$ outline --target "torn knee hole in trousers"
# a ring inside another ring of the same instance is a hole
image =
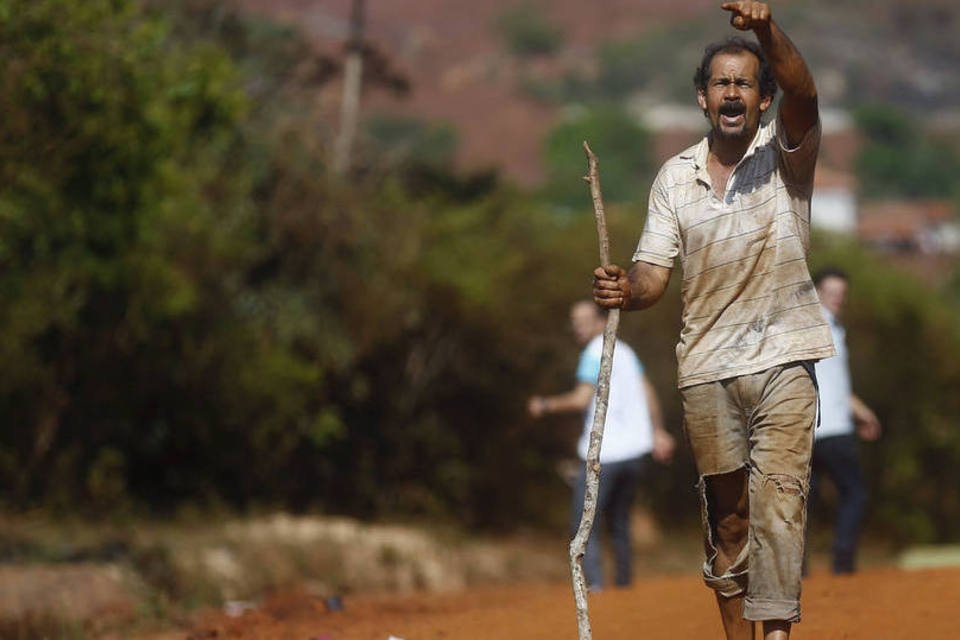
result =
[[[733,597],[744,593],[747,585],[747,568],[749,552],[749,544],[746,535],[743,544],[732,563],[724,571],[717,573],[715,564],[718,558],[718,551],[713,531],[716,518],[709,507],[707,484],[707,476],[701,476],[697,485],[701,500],[701,514],[703,525],[706,557],[702,570],[704,580],[706,585],[724,597]]]

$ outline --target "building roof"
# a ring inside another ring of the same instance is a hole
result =
[[[922,250],[929,246],[930,234],[951,225],[955,218],[954,206],[948,201],[938,200],[918,200],[914,201],[895,200],[889,201],[866,202],[861,205],[858,221],[858,235],[860,239],[871,244],[892,248]]]

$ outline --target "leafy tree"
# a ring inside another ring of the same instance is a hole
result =
[[[852,244],[820,238],[814,250],[815,268],[827,263],[842,266],[851,277],[850,303],[846,316],[854,390],[874,408],[884,426],[883,438],[865,448],[873,522],[901,541],[947,542],[960,534],[956,515],[960,506],[957,473],[960,463],[960,439],[954,426],[960,414],[960,403],[952,390],[960,381],[960,369],[957,365],[960,348],[960,329],[956,322],[956,304],[946,304],[938,292]]]
[[[380,114],[372,117],[367,121],[367,133],[370,138],[370,146],[374,149],[378,163],[389,168],[395,168],[405,165],[419,165],[439,169],[448,167],[453,162],[458,140],[455,130],[448,124],[428,124],[413,118]]]
[[[592,211],[588,192],[581,178],[585,171],[585,161],[582,149],[582,141],[588,141],[602,163],[601,178],[605,201],[614,202],[634,201],[644,199],[653,171],[650,149],[651,140],[646,130],[621,109],[611,106],[599,106],[582,112],[576,117],[555,127],[548,135],[545,145],[545,161],[548,172],[548,181],[544,194],[551,201],[568,210]]]
[[[659,101],[677,100],[684,102],[693,100],[692,76],[702,54],[704,44],[716,37],[708,19],[692,19],[677,25],[659,26],[633,37],[600,42],[595,51],[596,70],[593,74],[571,69],[555,80],[527,76],[521,78],[521,88],[525,94],[538,101],[553,104],[602,104],[621,101],[641,93]]]
[[[947,143],[930,140],[915,121],[903,112],[887,106],[863,106],[854,112],[855,121],[866,141],[856,160],[856,169],[863,195],[868,198],[894,197],[911,198],[952,197],[960,195],[960,154]]]
[[[551,25],[540,10],[531,4],[524,4],[502,14],[496,22],[496,26],[513,54],[523,57],[550,54],[554,52],[562,45],[563,37],[561,30]]]
[[[604,42],[599,48],[597,56],[600,69],[596,83],[598,92],[608,99],[622,99],[643,88],[651,81],[656,64],[651,55],[656,49],[653,42],[645,37],[640,39]]]
[[[12,3],[2,22],[4,120],[0,127],[5,189],[0,198],[3,261],[0,350],[11,364],[0,378],[0,401],[11,426],[0,439],[0,474],[13,489],[6,497],[18,505],[41,499],[54,503],[112,508],[129,489],[134,497],[168,505],[186,497],[238,494],[252,489],[242,466],[235,464],[244,441],[262,439],[280,422],[287,426],[304,403],[288,394],[316,381],[315,366],[269,346],[236,304],[243,273],[258,259],[249,170],[243,166],[238,126],[246,116],[248,103],[235,68],[223,50],[210,43],[187,46],[171,39],[165,20],[142,12],[136,3],[100,0],[83,3],[48,0]],[[262,385],[257,372],[271,372],[270,385]]]
[[[117,0],[16,0],[0,10],[0,170],[5,186],[0,198],[0,409],[7,423],[0,433],[0,480],[6,507],[56,506],[69,510],[172,509],[191,503],[314,509],[374,517],[424,515],[480,526],[521,522],[565,524],[569,492],[552,471],[555,458],[573,453],[579,420],[530,423],[523,412],[527,395],[567,386],[577,353],[565,328],[569,303],[589,294],[589,275],[598,257],[580,142],[589,140],[600,158],[614,255],[625,263],[641,227],[650,171],[647,134],[616,109],[599,107],[556,129],[548,143],[551,203],[513,190],[490,173],[460,175],[449,168],[456,137],[441,125],[386,118],[371,122],[368,157],[374,159],[347,184],[326,175],[324,135],[309,115],[317,76],[302,71],[301,42],[286,41],[286,31],[247,21],[213,0],[185,0],[174,7]],[[818,240],[816,260],[840,262],[853,273],[854,302],[849,319],[855,383],[887,424],[887,435],[869,454],[875,521],[903,539],[946,540],[957,535],[960,446],[949,428],[960,416],[955,397],[960,349],[953,304],[856,248]],[[668,426],[680,435],[680,408],[674,388],[680,278],[675,277],[664,300],[650,311],[624,318],[621,334],[636,348],[662,395]],[[651,501],[669,521],[696,517],[692,466],[681,456],[673,472],[660,475]]]

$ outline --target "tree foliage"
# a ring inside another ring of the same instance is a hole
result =
[[[587,141],[603,163],[602,174],[602,188],[605,199],[610,202],[644,201],[653,171],[650,134],[622,109],[612,106],[598,106],[582,112],[555,127],[549,134],[545,143],[545,162],[549,173],[544,194],[549,201],[573,211],[592,211],[589,193],[583,181],[585,157],[582,151],[582,142]]]
[[[563,34],[561,30],[550,23],[542,11],[532,4],[523,4],[507,11],[500,15],[495,25],[512,53],[518,56],[525,57],[550,54],[555,52],[561,45],[563,41]]]
[[[848,243],[823,241],[814,252],[816,267],[827,263],[841,266],[851,275],[850,304],[844,319],[847,329],[854,391],[875,410],[884,426],[883,437],[875,444],[865,445],[873,521],[902,541],[946,542],[960,535],[956,517],[960,503],[960,487],[957,468],[960,461],[960,435],[955,427],[960,411],[960,403],[953,390],[960,382],[960,328],[955,305],[945,304],[938,292],[889,266],[880,259]]]
[[[866,140],[856,159],[856,170],[862,193],[869,198],[891,197],[910,198],[938,198],[960,197],[960,153],[946,142],[931,140],[916,122],[903,112],[888,106],[864,106],[855,111],[854,116],[858,127]]]
[[[0,378],[0,397],[10,428],[3,431],[3,475],[14,488],[13,500],[22,501],[36,495],[83,490],[93,501],[113,498],[144,469],[133,463],[137,453],[178,437],[170,430],[170,411],[182,411],[182,404],[169,401],[190,384],[190,364],[178,360],[204,322],[225,322],[203,314],[227,292],[217,272],[248,257],[249,208],[236,196],[245,184],[232,165],[233,128],[244,115],[246,102],[229,59],[214,47],[181,48],[169,40],[163,22],[143,16],[132,3],[97,0],[84,3],[53,1],[12,3],[1,24],[4,114],[0,135],[5,187],[0,197],[3,272],[0,350],[11,364]],[[178,381],[155,373],[164,368],[183,377]]]
[[[457,177],[441,164],[453,141],[441,132],[428,162],[407,162],[351,186],[329,181],[313,122],[297,117],[305,90],[259,93],[261,67],[250,62],[248,26],[215,2],[180,3],[193,20],[129,2],[18,2],[2,19],[5,119],[0,125],[6,189],[0,197],[3,260],[0,351],[10,364],[0,376],[0,405],[9,426],[0,436],[0,472],[6,505],[23,508],[39,504],[73,509],[172,508],[188,503],[248,506],[262,503],[367,514],[418,513],[453,515],[473,523],[508,518],[520,510],[512,482],[544,474],[551,464],[526,454],[515,387],[543,341],[528,336],[532,318],[511,308],[520,293],[505,286],[526,271],[541,272],[542,289],[556,288],[541,267],[552,236],[536,231],[541,217],[519,196],[499,188],[491,175]],[[503,331],[502,321],[515,314],[516,330]]]
[[[569,387],[577,354],[566,328],[569,303],[588,294],[597,248],[580,144],[587,138],[600,157],[614,256],[624,264],[643,225],[644,193],[651,169],[646,134],[618,112],[599,110],[553,133],[548,149],[553,203],[566,203],[567,213],[500,183],[495,173],[463,174],[450,169],[457,139],[444,126],[407,120],[371,119],[364,166],[346,183],[326,174],[327,137],[311,116],[321,63],[293,33],[246,19],[215,0],[143,4],[121,0],[13,0],[0,6],[0,92],[5,118],[0,121],[0,353],[6,365],[0,372],[0,481],[6,509],[45,507],[102,514],[127,509],[173,510],[186,505],[314,509],[374,517],[424,515],[479,526],[566,521],[568,491],[553,471],[555,459],[572,455],[580,423],[577,417],[532,423],[524,414],[526,396]],[[960,447],[954,432],[960,352],[954,312],[934,293],[852,247],[821,244],[814,255],[843,263],[854,275],[854,304],[849,321],[855,385],[888,426],[888,436],[869,455],[876,520],[905,539],[947,539],[958,534]],[[625,316],[621,335],[636,348],[662,397],[669,429],[681,434],[673,351],[678,331],[680,278],[675,276],[667,296],[652,311]],[[690,457],[681,455],[672,471],[660,473],[648,493],[664,519],[697,518]]]

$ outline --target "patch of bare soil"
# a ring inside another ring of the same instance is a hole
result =
[[[183,637],[195,640],[206,638],[338,640],[386,640],[391,635],[405,640],[576,639],[577,633],[572,593],[567,584],[471,589],[447,595],[426,594],[384,597],[358,596],[345,599],[343,611],[328,612],[322,600],[300,592],[281,594],[236,617],[213,612]],[[794,627],[793,640],[830,640],[956,638],[955,610],[960,589],[960,569],[905,571],[893,569],[870,569],[853,576],[812,575],[804,585],[802,622]],[[628,589],[605,591],[591,596],[590,605],[594,639],[601,640],[673,640],[679,638],[722,637],[712,595],[695,576],[644,578]]]

